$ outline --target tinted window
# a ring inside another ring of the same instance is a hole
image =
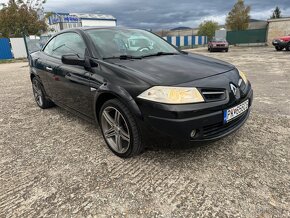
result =
[[[51,55],[52,55],[53,49],[54,48],[55,38],[53,38],[47,45],[44,50],[45,53]]]
[[[52,55],[61,59],[62,55],[71,54],[77,54],[80,58],[84,57],[86,47],[84,42],[81,36],[75,33],[64,33],[55,37],[55,42],[53,46]]]

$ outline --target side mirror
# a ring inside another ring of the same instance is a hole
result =
[[[85,60],[79,57],[79,56],[75,54],[72,54],[68,55],[63,55],[61,59],[64,64],[72,65],[76,65],[83,66],[85,65]]]

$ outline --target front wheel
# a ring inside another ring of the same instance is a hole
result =
[[[106,143],[112,152],[118,156],[123,158],[127,158],[139,154],[143,150],[143,146],[141,142],[141,136],[135,120],[133,114],[129,110],[123,103],[116,99],[112,99],[104,103],[100,110],[99,117],[99,121],[102,133]]]
[[[290,51],[290,44],[289,42],[286,46],[286,51]]]
[[[279,46],[275,46],[275,49],[278,51],[282,51],[284,49]]]

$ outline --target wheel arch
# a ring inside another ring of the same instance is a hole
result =
[[[100,89],[96,94],[94,98],[94,110],[95,120],[98,124],[99,122],[99,113],[103,104],[109,100],[113,99],[117,99],[127,106],[130,111],[137,117],[135,118],[142,118],[142,115],[140,110],[134,99],[129,95],[129,93],[123,90],[115,91],[117,90],[113,91],[110,89],[102,89],[100,86]]]
[[[36,76],[34,73],[30,73],[30,79],[32,82],[33,78],[37,77]]]

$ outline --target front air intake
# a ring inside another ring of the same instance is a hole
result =
[[[202,89],[201,92],[205,100],[205,101],[209,102],[216,101],[220,101],[225,99],[226,97],[226,90],[209,89]]]

